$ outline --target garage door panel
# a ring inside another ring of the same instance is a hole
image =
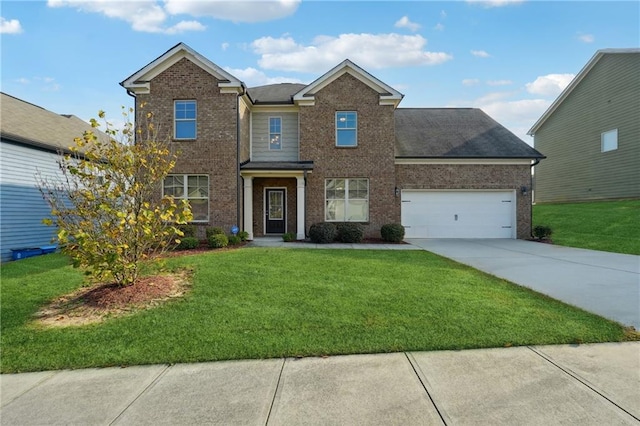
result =
[[[513,228],[514,212],[513,192],[500,192],[478,191],[468,192],[402,191],[402,224],[406,227],[406,238],[513,238],[515,233]]]

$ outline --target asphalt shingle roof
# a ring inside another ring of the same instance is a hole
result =
[[[482,110],[475,108],[399,108],[395,110],[396,158],[544,158],[544,156],[487,115]]]
[[[249,96],[255,104],[293,104],[293,95],[294,95],[305,87],[305,84],[291,83],[282,83],[276,84],[248,88],[247,91]]]
[[[54,151],[66,149],[73,144],[74,138],[81,137],[86,130],[98,131],[92,128],[90,124],[73,115],[61,115],[0,92],[0,132],[2,138]]]

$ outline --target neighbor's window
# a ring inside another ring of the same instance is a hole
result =
[[[604,152],[615,150],[618,148],[618,129],[614,129],[609,131],[601,133],[601,151]]]
[[[169,175],[164,179],[163,186],[163,194],[179,199],[185,199],[189,201],[193,216],[193,222],[208,222],[209,218],[209,179],[207,175]]]
[[[325,184],[325,220],[345,222],[350,221],[361,222],[368,221],[369,203],[369,184],[368,179],[357,178],[359,179],[326,179]]]
[[[336,114],[336,146],[341,147],[353,147],[357,146],[357,112],[353,111],[338,111]]]
[[[269,117],[269,150],[281,150],[282,146],[281,140],[282,136],[282,127],[281,129],[282,122],[281,117]]]
[[[180,100],[174,102],[174,135],[175,139],[196,139],[196,100]]]

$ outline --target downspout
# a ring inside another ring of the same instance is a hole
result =
[[[241,152],[240,135],[241,131],[240,120],[240,99],[246,92],[244,85],[245,84],[241,84],[242,92],[237,94],[237,103],[236,110],[237,108],[236,131],[236,163],[237,185],[237,192],[236,199],[237,209],[236,216],[237,214],[236,226],[245,231],[242,226],[243,222],[241,219],[241,192],[243,187],[241,181],[240,169],[241,157],[240,159]]]
[[[530,165],[530,166],[532,173],[530,173],[530,191],[531,195],[530,210],[530,238],[533,239],[533,235],[532,231],[533,225],[533,167],[534,167],[542,161],[539,158],[535,159],[533,164]]]
[[[304,212],[305,220],[303,224],[304,228],[303,232],[306,239],[307,236],[306,231],[306,223],[308,219],[307,211],[308,213],[307,204],[307,199],[308,197],[307,192],[308,194],[307,187],[307,174],[308,174],[307,170],[303,170],[304,183],[304,187],[305,185],[304,192]]]

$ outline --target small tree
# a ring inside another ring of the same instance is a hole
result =
[[[38,177],[38,186],[44,198],[50,205],[52,218],[44,219],[44,223],[58,227],[57,236],[62,251],[70,256],[75,266],[84,268],[87,274],[99,280],[112,280],[121,285],[134,285],[139,275],[140,263],[150,255],[159,253],[180,242],[176,237],[184,235],[176,225],[184,224],[193,218],[186,199],[177,204],[171,196],[160,196],[160,185],[174,167],[177,156],[169,150],[167,144],[156,139],[151,112],[139,117],[137,130],[129,118],[133,111],[123,109],[124,129],[116,130],[106,119],[103,111],[98,114],[107,127],[104,133],[89,131],[74,140],[74,145],[69,148],[72,154],[61,154],[59,164],[62,174],[60,179]],[[93,118],[90,125],[96,129],[100,124]]]

